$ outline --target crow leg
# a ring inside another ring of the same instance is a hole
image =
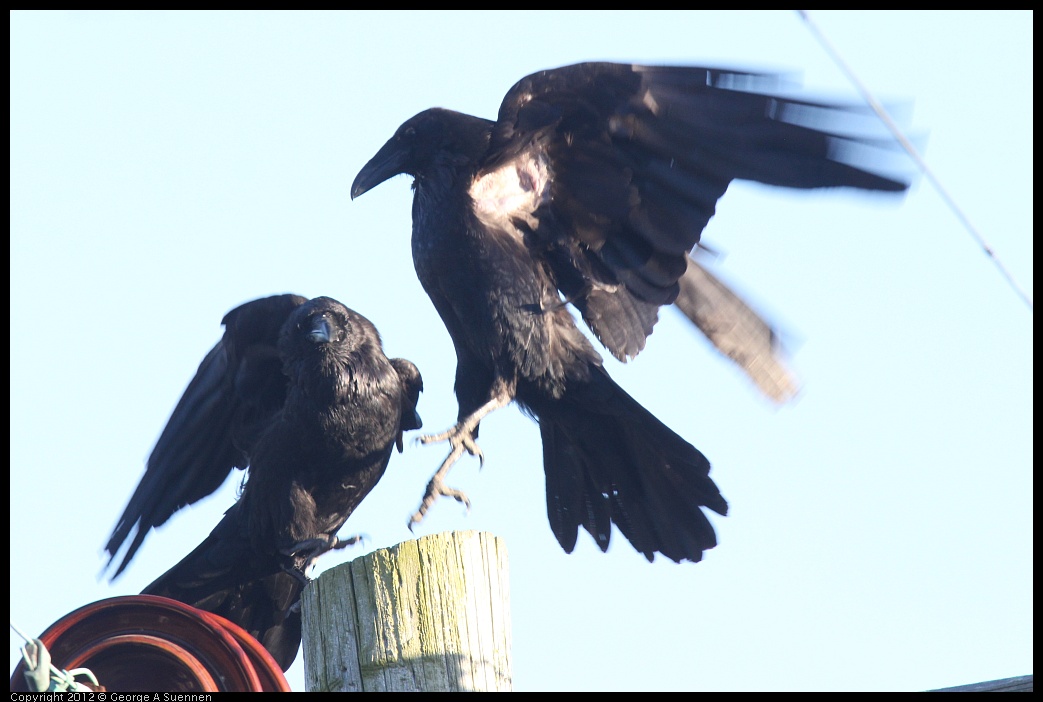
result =
[[[479,458],[480,465],[484,464],[484,456],[474,439],[475,433],[481,420],[490,413],[509,404],[513,398],[504,383],[499,382],[494,386],[496,391],[493,397],[447,430],[438,434],[421,436],[418,441],[425,444],[449,441],[452,450],[429,482],[421,504],[417,512],[409,519],[408,526],[411,531],[414,525],[421,522],[429,509],[440,496],[450,497],[464,504],[469,511],[470,502],[465,493],[445,485],[444,480],[450,469],[465,451]]]

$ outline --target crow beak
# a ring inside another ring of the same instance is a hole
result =
[[[314,343],[328,343],[331,338],[331,331],[329,323],[324,316],[319,316],[313,320],[312,329],[308,332],[308,336]]]
[[[407,173],[406,166],[408,151],[397,135],[389,140],[360,171],[353,182],[351,189],[351,198],[354,199],[394,176],[403,173]]]

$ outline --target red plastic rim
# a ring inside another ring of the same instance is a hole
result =
[[[71,612],[53,624],[39,637],[51,654],[52,664],[61,669],[89,668],[107,690],[144,692],[231,691],[289,691],[289,687],[279,666],[265,649],[240,627],[223,618],[171,599],[148,595],[135,595],[100,600]],[[23,662],[16,667],[11,679],[11,691],[29,691]]]

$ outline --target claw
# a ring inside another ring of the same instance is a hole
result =
[[[364,543],[366,536],[359,534],[342,539],[335,535],[324,535],[314,538],[301,541],[286,549],[281,550],[282,554],[291,558],[304,560],[302,566],[284,566],[284,570],[300,580],[305,584],[309,582],[308,573],[314,566],[318,558],[329,551],[342,549],[357,543]]]
[[[309,577],[299,568],[292,566],[283,565],[282,570],[298,580],[303,586],[307,586],[310,582]]]
[[[422,435],[415,439],[420,444],[429,444],[448,441],[451,447],[449,454],[429,482],[420,506],[406,524],[412,533],[414,525],[421,522],[430,508],[440,496],[450,497],[465,505],[468,514],[470,510],[470,501],[464,492],[447,486],[444,480],[450,469],[465,451],[479,459],[480,467],[484,466],[484,454],[475,441],[475,435],[481,419],[494,410],[510,403],[513,395],[504,387],[499,387],[493,397],[479,408],[447,430],[438,434]]]
[[[286,549],[282,549],[281,553],[286,556],[292,557],[307,554],[314,558],[324,553],[337,547],[339,540],[336,535],[324,535],[319,537],[303,540]]]
[[[470,423],[465,421],[457,424],[445,431],[438,434],[424,435],[417,437],[417,441],[422,444],[437,443],[447,441],[454,447],[458,444],[462,445],[471,455],[479,455],[481,452],[473,438],[473,431],[474,427],[468,427]]]
[[[341,549],[352,545],[359,544],[364,546],[366,542],[371,540],[371,538],[368,534],[360,533],[351,536],[345,539],[340,539],[338,545],[334,547],[337,549]]]
[[[466,447],[464,443],[451,440],[452,450],[428,484],[420,506],[417,512],[412,515],[407,525],[412,533],[413,526],[421,522],[429,509],[440,496],[450,497],[465,505],[468,513],[470,509],[470,501],[464,492],[446,485],[444,479],[452,465],[459,459]],[[472,446],[477,449],[472,440]]]
[[[304,553],[310,553],[312,560],[331,550],[339,550],[351,545],[364,542],[367,537],[362,534],[353,535],[343,539],[334,534],[304,540],[295,544],[290,548],[282,550],[281,554],[292,557]]]

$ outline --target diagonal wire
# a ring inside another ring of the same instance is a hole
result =
[[[920,154],[889,115],[885,109],[873,96],[865,85],[841,57],[836,49],[812,20],[807,10],[795,10],[823,46],[860,92],[865,100],[876,113],[915,162],[982,249],[990,258],[1009,284],[1022,299],[1029,309],[1033,311],[1033,301],[1018,283],[991,247],[934,174]]]

